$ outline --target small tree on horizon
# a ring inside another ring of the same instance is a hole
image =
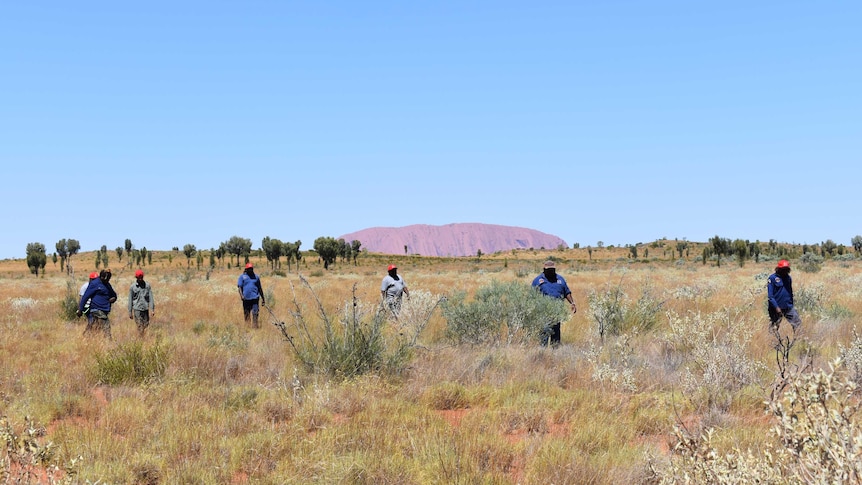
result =
[[[250,239],[234,235],[225,244],[225,249],[227,253],[233,256],[236,256],[236,262],[238,266],[240,263],[240,258],[244,256],[247,258],[251,251],[252,243]]]
[[[38,277],[40,269],[44,269],[47,263],[47,257],[44,244],[38,242],[29,243],[26,247],[26,259],[29,270],[30,269],[31,273]]]
[[[361,242],[358,240],[352,240],[351,243],[351,247],[354,265],[356,266],[357,264],[357,257],[360,251],[361,246]]]
[[[125,238],[124,248],[125,246],[125,252],[128,256],[128,263],[130,269],[132,266],[133,261],[132,255],[133,245],[131,240],[127,238],[126,240]]]
[[[338,241],[332,237],[325,237],[321,236],[315,240],[313,248],[319,255],[324,265],[324,269],[328,270],[329,265],[335,262],[339,253],[340,245]]]
[[[190,267],[191,258],[197,254],[197,250],[195,244],[185,244],[183,248],[183,253],[187,259],[187,267]]]

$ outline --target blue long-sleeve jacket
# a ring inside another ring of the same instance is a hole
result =
[[[98,278],[91,281],[89,285],[79,301],[79,311],[83,312],[85,302],[90,299],[90,311],[99,310],[106,312],[111,312],[111,298],[116,298],[117,296],[112,287],[104,283],[101,279]]]
[[[552,282],[548,281],[544,274],[540,274],[532,281],[532,287],[538,289],[543,294],[550,297],[563,299],[571,293],[571,292],[564,278],[558,274],[556,276],[556,282]]]
[[[767,283],[768,297],[768,303],[770,307],[785,310],[789,309],[793,307],[793,300],[792,279],[789,274],[785,276],[781,276],[775,273],[770,275]]]
[[[262,286],[260,281],[260,277],[255,274],[253,279],[248,273],[242,273],[238,279],[237,287],[242,291],[242,300],[253,300],[261,297],[262,290]]]

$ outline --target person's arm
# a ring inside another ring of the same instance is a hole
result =
[[[265,305],[265,298],[264,293],[262,289],[262,285],[259,276],[256,280],[256,286],[257,286],[261,301],[261,304]]]
[[[775,298],[775,292],[773,283],[771,277],[767,284],[767,288],[768,304],[773,308],[781,315],[781,310],[777,303],[777,301]]]
[[[92,298],[96,293],[97,285],[89,285],[83,296],[81,298],[79,302],[79,306],[77,314],[80,317],[83,313],[84,307],[86,302]]]
[[[129,292],[128,305],[128,310],[129,318],[133,320],[133,310],[134,288],[134,283],[130,288]]]
[[[154,297],[151,287],[147,282],[146,288],[149,295],[149,303],[151,315],[154,315],[155,312]]]
[[[565,298],[569,302],[571,307],[572,313],[576,313],[577,311],[577,307],[572,295],[572,293],[568,293]]]

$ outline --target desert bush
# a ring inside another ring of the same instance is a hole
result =
[[[556,322],[566,320],[568,313],[561,300],[548,298],[529,286],[517,281],[505,282],[496,281],[477,289],[473,300],[468,302],[463,292],[457,293],[448,298],[441,307],[447,325],[446,336],[455,343],[480,344],[521,344],[532,341],[538,341],[538,335],[548,322]]]
[[[668,315],[669,330],[663,338],[666,345],[672,352],[681,353],[686,364],[682,380],[683,394],[696,405],[704,405],[711,409],[726,411],[729,407],[736,391],[749,384],[756,383],[759,375],[766,367],[757,361],[746,351],[746,347],[753,337],[754,329],[744,319],[732,316],[725,312],[716,312],[705,315],[698,313],[692,313],[682,317],[669,310]]]
[[[673,289],[671,293],[673,298],[682,300],[695,301],[706,301],[714,295],[716,291],[716,285],[711,280],[703,283],[683,286]],[[761,279],[765,280],[768,275],[765,273]]]
[[[94,380],[100,384],[116,385],[121,384],[140,383],[163,377],[167,368],[170,351],[158,342],[146,349],[140,341],[134,341],[129,343],[120,345],[106,354],[97,352],[95,356],[95,366],[92,372]]]
[[[847,307],[841,304],[833,302],[826,307],[823,311],[823,315],[828,318],[836,320],[849,319],[853,317],[854,313]]]
[[[451,410],[465,408],[469,406],[469,400],[465,388],[460,384],[453,382],[442,382],[433,386],[426,391],[421,399],[432,409],[439,410]]]
[[[624,332],[632,331],[639,332],[650,330],[658,320],[658,316],[663,303],[654,296],[651,286],[647,283],[642,287],[640,297],[633,302],[624,289],[621,279],[616,285],[606,284],[603,290],[590,289],[588,295],[589,306],[588,314],[596,323],[599,336],[603,339],[607,335],[619,335]]]
[[[826,299],[827,299],[825,286],[821,283],[814,284],[800,287],[794,294],[794,306],[800,310],[810,312],[814,314],[818,314],[822,313]]]
[[[295,355],[309,371],[324,373],[333,377],[348,378],[368,373],[392,374],[401,372],[411,357],[418,336],[434,310],[436,303],[426,305],[427,314],[421,317],[421,309],[412,309],[405,323],[416,333],[393,332],[389,323],[389,314],[381,309],[379,303],[369,304],[361,301],[356,295],[356,284],[352,285],[353,300],[345,302],[336,322],[306,279],[300,275],[300,282],[310,294],[317,307],[317,321],[308,321],[296,295],[296,290],[291,282],[294,295],[292,317],[294,322],[289,326],[283,322],[275,323],[288,342]],[[421,306],[422,302],[430,299],[420,298],[417,306]],[[290,335],[294,329],[296,334]],[[318,336],[322,334],[322,342]]]
[[[801,271],[808,273],[815,273],[821,270],[824,259],[823,257],[810,252],[804,254],[800,257],[798,266]]]
[[[81,457],[73,458],[61,468],[56,463],[56,454],[57,449],[52,442],[42,443],[46,432],[44,427],[36,425],[29,417],[25,417],[25,423],[21,433],[17,432],[6,416],[2,416],[0,420],[0,477],[3,483],[31,483],[68,484],[77,483],[77,470]]]
[[[624,333],[616,340],[612,346],[597,346],[591,343],[589,348],[585,353],[586,358],[593,368],[592,380],[596,382],[609,383],[628,392],[636,392],[638,388],[636,380],[636,372],[647,367],[645,366],[638,367],[635,363],[634,358],[635,349],[632,343],[633,336]]]
[[[813,373],[802,373],[793,382],[780,399],[771,403],[770,410],[779,421],[774,430],[789,457],[794,477],[814,483],[840,483],[857,482],[862,479],[862,434],[858,425],[861,403],[855,394],[856,384],[836,371],[836,364],[831,364],[829,369]]]
[[[59,315],[62,320],[67,321],[75,321],[77,318],[77,312],[79,305],[79,301],[75,295],[66,294],[60,301],[60,308]]]
[[[69,278],[66,283],[66,291],[63,297],[60,301],[59,317],[64,321],[73,321],[77,319],[77,311],[79,307],[79,301],[78,292],[79,288],[75,288],[76,284],[73,279]]]
[[[759,450],[733,448],[723,452],[714,445],[715,429],[710,429],[699,436],[694,436],[681,426],[676,426],[677,443],[667,467],[650,465],[655,473],[653,482],[662,484],[683,483],[706,483],[725,484],[748,483],[859,483],[862,472],[862,435],[858,426],[860,403],[854,394],[856,385],[836,371],[836,365],[831,365],[830,369],[813,373],[802,372],[796,375],[783,394],[767,404],[771,414],[776,421],[770,434],[774,441],[768,442]]]
[[[214,348],[221,348],[229,350],[241,351],[246,349],[249,343],[247,337],[241,335],[239,331],[235,325],[228,325],[220,326],[216,325],[211,330],[211,334],[207,340],[207,346]]]
[[[848,347],[839,344],[839,351],[840,361],[844,368],[848,370],[850,379],[857,385],[862,385],[862,336],[857,331],[855,325],[852,332],[853,338]]]

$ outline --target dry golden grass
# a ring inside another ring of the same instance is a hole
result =
[[[494,281],[531,281],[547,257],[554,257],[575,294],[580,311],[562,325],[562,348],[551,350],[532,345],[504,347],[456,347],[443,340],[446,323],[438,310],[432,317],[407,368],[397,376],[364,375],[344,382],[304,371],[263,309],[260,330],[245,325],[236,291],[237,268],[219,268],[209,273],[186,268],[185,258],[155,252],[153,264],[143,267],[156,295],[156,311],[143,346],[165,345],[171,358],[164,376],[144,383],[106,386],[93,381],[94,358],[140,338],[126,312],[128,290],[134,269],[112,262],[114,287],[121,296],[112,313],[113,341],[82,336],[83,323],[60,319],[60,303],[70,287],[76,294],[86,272],[71,278],[49,263],[46,274],[34,278],[21,260],[0,260],[0,414],[20,426],[28,415],[46,430],[43,441],[55,443],[54,463],[62,466],[80,455],[75,481],[126,483],[616,483],[646,481],[645,454],[667,458],[675,422],[694,427],[712,424],[723,430],[718,444],[755,447],[767,439],[764,400],[768,397],[775,367],[774,337],[767,332],[763,273],[771,272],[772,263],[705,265],[692,261],[701,251],[691,248],[691,260],[680,264],[662,247],[650,248],[650,258],[631,262],[627,248],[553,251],[519,251],[469,258],[361,255],[357,265],[339,262],[325,273],[316,260],[308,258],[299,267],[329,313],[335,316],[356,291],[361,301],[376,304],[386,263],[396,262],[411,289],[441,296],[458,289],[470,293]],[[757,382],[729,389],[727,403],[712,404],[684,393],[683,374],[693,364],[689,354],[672,345],[665,310],[681,316],[720,315],[751,330],[744,357],[762,366]],[[797,350],[808,349],[820,368],[851,342],[854,325],[862,331],[862,264],[827,262],[820,273],[793,272],[796,292],[822,285],[827,308],[834,303],[847,312],[803,313],[803,340]],[[607,337],[603,348],[589,313],[588,293],[619,285],[634,300],[648,287],[664,304],[656,327],[637,335],[627,335],[628,355],[621,337]],[[295,273],[276,274],[254,258],[268,301],[278,318],[287,322],[295,301],[310,321],[316,319],[316,304]],[[92,263],[91,254],[80,254],[72,261],[77,269]],[[628,372],[637,390],[627,389],[617,378]],[[597,374],[598,364],[605,364],[606,374]]]

